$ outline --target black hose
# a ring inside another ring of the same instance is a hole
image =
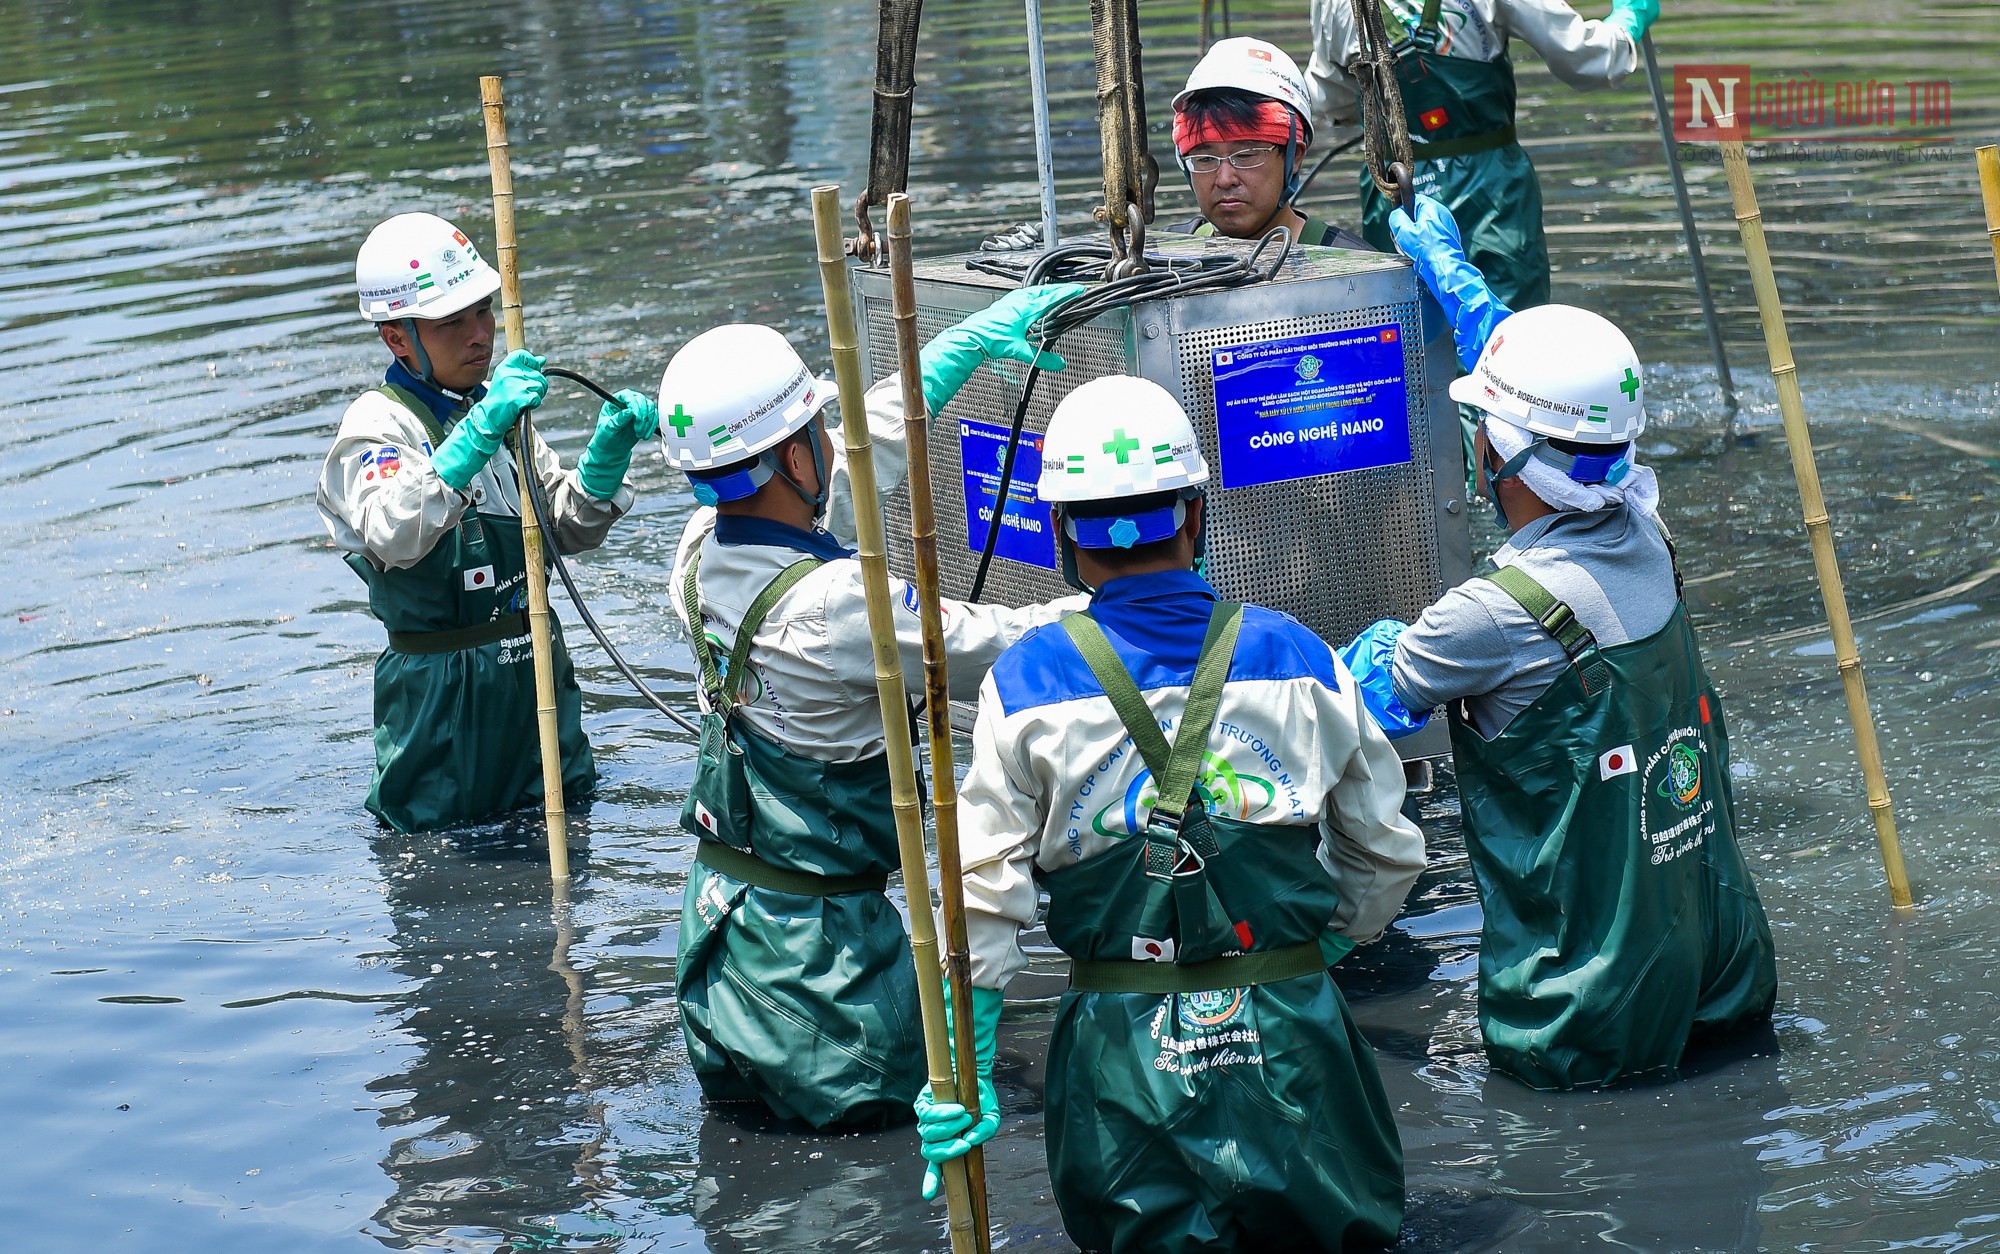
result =
[[[660,698],[625,659],[588,608],[566,564],[550,518],[553,511],[548,504],[529,450],[530,461],[523,476],[530,488],[528,506],[533,512],[545,538],[545,550],[585,625],[619,671],[651,706],[688,732],[699,735],[699,727]],[[543,374],[577,382],[607,401],[617,401],[616,396],[599,384],[577,372],[557,367],[544,367]]]
[[[1356,135],[1328,150],[1314,165],[1293,195],[1294,202],[1301,199],[1324,168],[1333,158],[1358,146],[1365,138],[1365,132]]]
[[[1225,289],[1274,278],[1289,255],[1292,243],[1290,232],[1280,226],[1265,234],[1247,258],[1159,259],[1164,267],[1103,283],[1052,309],[1027,332],[1038,343],[1037,364],[1031,366],[1011,423],[993,510],[967,600],[978,601],[982,595],[1001,531],[1019,445],[1034,387],[1040,376],[1039,353],[1053,350],[1064,334],[1112,310],[1147,301]],[[1052,248],[1025,269],[1024,286],[1045,281],[1069,262],[1086,259],[1097,265],[1099,277],[1115,259],[1108,245],[1088,242]],[[1259,270],[1258,261],[1274,238],[1283,238],[1282,250],[1267,270]]]

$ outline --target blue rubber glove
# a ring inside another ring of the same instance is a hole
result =
[[[1389,738],[1395,740],[1420,730],[1428,720],[1429,710],[1413,715],[1395,695],[1392,678],[1396,642],[1408,626],[1400,621],[1385,619],[1372,624],[1361,632],[1341,653],[1341,659],[1356,681],[1364,706]]]
[[[462,493],[489,461],[518,420],[521,413],[538,405],[546,394],[547,380],[541,371],[546,359],[519,349],[508,356],[488,384],[486,394],[456,425],[444,443],[432,453],[431,462],[440,479]]]
[[[940,1165],[991,1139],[1000,1125],[999,1101],[991,1077],[997,1046],[997,1033],[1004,1000],[1001,991],[974,987],[971,994],[980,1115],[976,1125],[962,1104],[935,1101],[927,1084],[914,1101],[922,1143],[920,1153],[927,1163],[922,1189],[923,1199],[934,1200],[941,1184]],[[952,1010],[950,988],[946,984],[945,997],[949,1035]]]
[[[1411,259],[1419,276],[1443,308],[1453,327],[1461,366],[1470,373],[1493,330],[1513,312],[1492,291],[1477,269],[1467,259],[1455,221],[1442,203],[1427,195],[1417,194],[1415,218],[1398,206],[1389,213],[1389,226],[1400,251]]]
[[[596,429],[577,466],[579,479],[585,491],[597,500],[612,500],[621,488],[637,442],[654,436],[658,432],[659,416],[657,405],[638,390],[618,391],[616,401],[608,401],[602,406]]]
[[[1613,0],[1613,10],[1605,21],[1626,31],[1636,43],[1643,39],[1660,15],[1659,0]]]
[[[926,406],[932,415],[939,414],[983,361],[998,358],[1036,364],[1038,351],[1026,340],[1026,329],[1050,311],[1085,291],[1083,284],[1050,284],[1015,290],[992,305],[938,334],[919,353]],[[1039,367],[1046,371],[1063,370],[1065,363],[1056,353],[1039,353]]]

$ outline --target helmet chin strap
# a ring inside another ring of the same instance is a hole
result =
[[[1285,194],[1279,210],[1292,205],[1298,194],[1302,180],[1298,158],[1299,120],[1296,113],[1287,108],[1290,115],[1290,127],[1284,154]]]
[[[448,391],[435,379],[432,363],[422,343],[418,328],[418,320],[412,317],[405,317],[399,321],[410,343],[412,352],[418,368],[418,376],[421,381],[441,391]]]
[[[821,420],[816,414],[806,429],[810,434],[809,440],[816,481],[819,486],[817,492],[809,492],[796,480],[786,473],[778,459],[776,448],[762,455],[776,475],[790,486],[810,506],[815,525],[822,520],[827,512],[830,489],[828,472],[819,434]]]

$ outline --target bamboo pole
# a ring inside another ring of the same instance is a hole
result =
[[[1995,255],[1996,277],[2000,279],[2000,147],[1989,145],[1975,149],[1989,239]]]
[[[525,561],[549,859],[552,879],[559,883],[570,878],[553,664],[553,648],[542,532],[533,507],[529,476],[533,473],[535,441],[530,415],[524,411],[517,423],[515,457],[519,481],[522,536]],[[495,214],[496,252],[500,275],[503,323],[510,351],[526,348],[520,296],[511,167],[500,76],[482,76],[480,84]]]
[[[954,1008],[952,1045],[956,1077],[975,1076],[977,1060],[957,813],[956,777],[947,665],[942,618],[936,524],[928,446],[929,416],[923,390],[913,272],[910,197],[900,192],[888,197],[888,253],[892,293],[892,310],[905,415],[904,423],[917,591],[922,631],[927,723],[944,945],[944,968]],[[989,1213],[982,1148],[974,1147],[965,1157],[979,1252],[988,1249]],[[979,1086],[974,1082],[959,1084],[959,1101],[976,1122],[981,1113]]]
[[[1752,278],[1783,422],[1828,622],[1832,635],[1872,817],[1893,905],[1901,911],[1912,907],[1912,897],[1904,865],[1860,659],[1855,642],[1786,327],[1743,141],[1721,141],[1722,158]],[[1735,125],[1732,115],[1717,119],[1725,132]]]
[[[926,903],[928,880],[905,687],[888,584],[884,531],[877,488],[847,264],[841,235],[838,185],[814,187],[812,204],[817,252],[828,323],[868,614],[902,872],[911,902],[910,927],[927,1061],[934,1098],[947,1103],[958,1099],[944,1017],[942,983],[932,974],[941,969],[935,923]],[[965,1159],[944,1163],[943,1176],[953,1254],[972,1254],[978,1248]]]

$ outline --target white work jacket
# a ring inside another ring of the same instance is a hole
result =
[[[691,621],[682,595],[687,565],[698,548],[702,625],[722,661],[752,601],[784,569],[807,555],[826,559],[774,605],[752,643],[748,665],[753,677],[737,710],[749,728],[792,752],[818,761],[846,763],[874,757],[885,751],[876,687],[873,645],[859,561],[846,546],[852,537],[823,530],[809,533],[768,520],[720,516],[705,506],[689,521],[679,545],[670,592],[673,609],[685,627]],[[1077,597],[1019,609],[946,600],[942,604],[950,692],[953,700],[970,700],[995,659],[1020,635],[1084,603]],[[870,388],[867,407],[880,495],[885,497],[901,483],[904,471],[903,412],[897,375]],[[891,576],[889,586],[906,689],[917,697],[923,689],[921,624],[914,585]],[[843,439],[835,432],[828,521],[850,527],[854,518]]]
[[[1624,29],[1601,20],[1586,20],[1562,0],[1440,0],[1438,53],[1488,63],[1504,55],[1509,38],[1520,38],[1540,56],[1560,82],[1584,91],[1614,84],[1633,71],[1638,59],[1638,45]],[[1310,13],[1314,44],[1306,77],[1316,123],[1322,129],[1358,125],[1360,118],[1356,85],[1347,68],[1360,56],[1360,41],[1350,0],[1312,0]],[[1381,0],[1399,21],[1384,21],[1390,40],[1396,41],[1419,23],[1424,0]]]
[[[322,470],[316,503],[333,542],[340,549],[362,555],[378,569],[405,569],[421,561],[442,537],[458,525],[467,507],[498,517],[522,516],[516,464],[509,444],[505,442],[462,493],[440,480],[432,464],[430,438],[420,417],[382,392],[370,389],[355,400],[345,412]],[[566,555],[599,547],[612,523],[629,509],[636,495],[627,483],[611,501],[598,500],[584,490],[574,470],[566,471],[538,433],[535,443],[535,467],[551,510],[554,535]]]
[[[1053,872],[1105,852],[1144,829],[1150,774],[1111,703],[1063,629],[1034,631],[1000,659],[981,690],[971,764],[958,809],[973,984],[998,990],[1027,965],[1018,935],[1035,921],[1039,895],[1034,872]],[[1211,812],[1247,822],[1319,827],[1319,859],[1335,882],[1340,902],[1330,922],[1336,932],[1360,944],[1376,939],[1396,915],[1426,862],[1421,832],[1399,813],[1406,787],[1399,757],[1361,703],[1358,686],[1326,643],[1286,615],[1247,605],[1207,753],[1217,784]],[[1093,599],[1090,610],[1124,657],[1130,647],[1144,651],[1126,664],[1170,740],[1175,736],[1215,593],[1192,571],[1112,579]]]

